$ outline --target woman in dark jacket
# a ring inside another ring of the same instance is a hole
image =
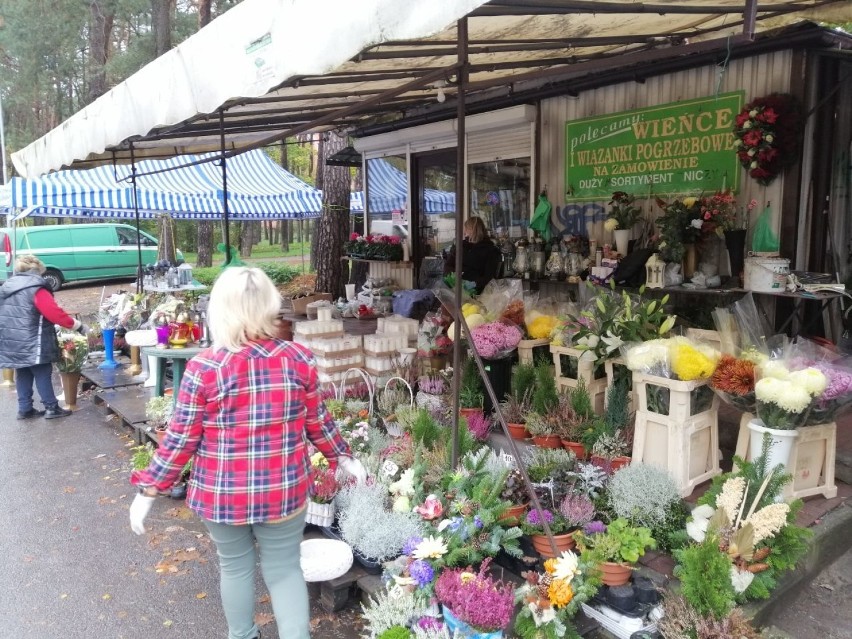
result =
[[[16,260],[14,273],[0,288],[0,368],[15,369],[18,407],[17,419],[28,419],[40,416],[50,419],[71,415],[71,411],[60,408],[52,384],[52,365],[59,357],[59,349],[54,325],[87,333],[89,329],[78,320],[71,317],[57,304],[46,281],[42,277],[46,267],[39,259],[30,255],[23,255]],[[34,381],[46,411],[37,410],[33,405],[33,385]]]
[[[472,216],[465,221],[463,229],[464,235],[462,255],[462,280],[473,282],[476,286],[476,294],[481,293],[487,283],[497,276],[502,258],[500,250],[488,237],[486,227],[481,217]],[[455,247],[450,252],[445,263],[445,273],[455,272]]]

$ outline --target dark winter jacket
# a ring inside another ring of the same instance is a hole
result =
[[[463,239],[462,267],[462,280],[473,281],[476,285],[476,292],[481,293],[486,284],[497,276],[502,258],[500,250],[491,240],[487,238],[475,244]],[[453,272],[455,267],[455,250],[452,249],[445,264],[445,272]]]
[[[45,280],[38,274],[31,272],[15,273],[0,288],[0,368],[16,369],[41,364],[54,362],[58,359],[59,351],[54,324],[46,319],[35,306],[34,299],[36,292],[42,288],[50,290]]]

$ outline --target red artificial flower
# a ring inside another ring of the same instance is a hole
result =
[[[765,122],[769,124],[773,124],[777,121],[778,115],[773,108],[769,107],[764,110],[761,114],[758,114],[758,118]]]
[[[743,136],[742,141],[747,145],[751,147],[758,146],[763,138],[763,134],[758,130],[751,130]]]
[[[741,128],[748,119],[749,121],[750,117],[748,111],[744,111],[737,115],[735,120],[736,126]]]
[[[350,234],[350,241],[357,241],[360,237],[360,235],[356,232],[354,232]]]

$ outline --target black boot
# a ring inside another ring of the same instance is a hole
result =
[[[26,412],[18,412],[17,417],[18,420],[24,420],[42,416],[45,415],[45,411],[38,410],[34,408],[32,408]]]
[[[51,408],[47,408],[44,415],[45,419],[54,419],[68,416],[72,414],[72,411],[62,408],[58,405]]]

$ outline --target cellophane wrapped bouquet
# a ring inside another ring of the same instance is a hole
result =
[[[60,356],[56,363],[56,367],[59,372],[80,372],[86,360],[89,350],[87,337],[75,332],[63,332],[58,334],[58,341],[60,349]]]

